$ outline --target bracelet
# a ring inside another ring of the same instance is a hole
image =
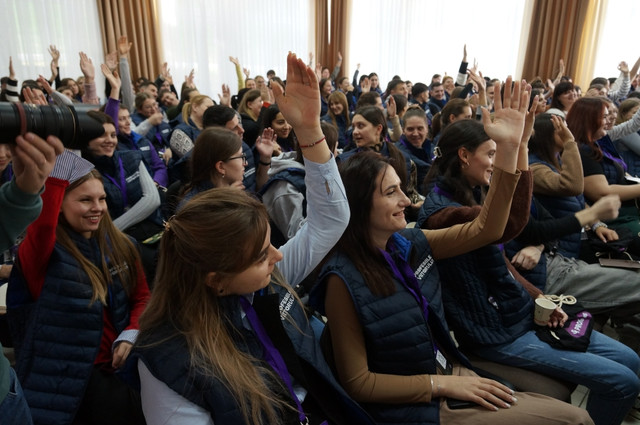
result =
[[[270,166],[271,164],[271,162],[264,162],[260,160],[259,159],[259,164],[266,166]]]
[[[437,374],[436,375],[436,381],[437,395],[439,398],[441,391],[441,385],[439,384],[439,380]],[[434,391],[432,386],[432,395],[435,395]],[[433,376],[432,374],[431,376]]]
[[[307,145],[300,145],[299,143],[299,147],[303,149],[305,148],[309,148],[314,146],[326,140],[326,137],[323,136],[321,139],[311,144]]]
[[[608,227],[605,223],[601,222],[597,222],[591,226],[591,230],[594,231],[598,228],[602,227],[604,228],[608,228]]]

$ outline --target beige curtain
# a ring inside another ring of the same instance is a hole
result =
[[[339,77],[344,75],[346,65],[349,52],[347,49],[348,44],[349,20],[350,9],[348,0],[331,0],[331,10],[329,10],[329,0],[316,0],[316,50],[316,61],[333,70],[337,61],[338,52],[342,52],[343,62]],[[329,29],[329,15],[331,18],[331,26]]]
[[[578,51],[576,68],[573,74],[574,82],[582,88],[583,92],[587,90],[588,85],[594,76],[595,62],[599,38],[604,24],[604,18],[607,7],[608,0],[591,0],[586,16],[583,34]]]
[[[159,73],[163,59],[158,17],[158,6],[156,0],[97,0],[99,17],[101,24],[102,35],[104,51],[108,53],[117,50],[117,38],[125,34],[133,44],[129,58],[132,76],[134,80],[140,77],[146,77],[153,81]]]
[[[537,76],[553,79],[557,75],[559,59],[563,59],[565,63],[565,75],[575,76],[579,64],[580,46],[584,31],[588,9],[592,0],[535,0],[525,59],[523,69],[522,77],[531,80]]]

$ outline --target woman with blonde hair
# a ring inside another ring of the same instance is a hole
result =
[[[349,214],[343,187],[335,163],[322,134],[319,120],[320,96],[315,73],[294,55],[289,54],[286,97],[280,85],[274,84],[274,93],[281,112],[296,131],[305,160],[309,212],[307,222],[290,241],[278,250],[270,244],[269,218],[263,205],[243,192],[226,188],[216,188],[193,198],[168,222],[162,245],[156,284],[150,305],[142,319],[142,333],[135,350],[141,382],[143,410],[148,424],[166,423],[166,419],[201,424],[269,424],[372,423],[365,413],[344,392],[336,381],[324,359],[302,305],[291,288],[307,276],[337,241],[345,227]]]
[[[215,104],[209,96],[199,94],[191,98],[191,100],[185,103],[182,110],[182,114],[183,122],[177,125],[173,131],[170,138],[170,146],[177,158],[182,157],[193,148],[194,142],[204,127],[202,122],[204,113],[207,108]]]
[[[116,228],[109,215],[102,178],[90,163],[67,151],[57,159],[55,167],[46,182],[41,216],[27,229],[26,237],[18,252],[19,269],[15,270],[9,288],[9,313],[17,356],[17,372],[36,423],[139,424],[142,418],[139,395],[131,390],[115,373],[124,363],[137,336],[138,320],[147,303],[149,291],[137,249],[130,239]]]

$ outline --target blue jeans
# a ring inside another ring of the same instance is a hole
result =
[[[531,370],[567,381],[583,385],[591,390],[586,408],[596,425],[619,425],[633,405],[640,390],[640,380],[637,375],[640,369],[640,359],[636,353],[626,346],[596,331],[592,333],[587,352],[568,351],[556,349],[543,342],[536,336],[535,331],[530,331],[512,342],[498,346],[477,348],[473,350],[476,354],[489,360]]]
[[[0,418],[2,418],[2,424],[11,425],[33,425],[31,414],[20,385],[14,370],[11,367],[10,372],[10,383],[9,392],[5,398],[0,404]]]

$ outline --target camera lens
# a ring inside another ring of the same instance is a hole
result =
[[[95,105],[78,105],[78,107],[66,106],[38,106],[19,103],[0,102],[0,143],[14,144],[17,136],[28,132],[32,132],[43,138],[52,135],[57,136],[62,142],[64,146],[70,149],[82,149],[91,140],[104,134],[103,125],[87,115],[87,111],[96,109]]]

